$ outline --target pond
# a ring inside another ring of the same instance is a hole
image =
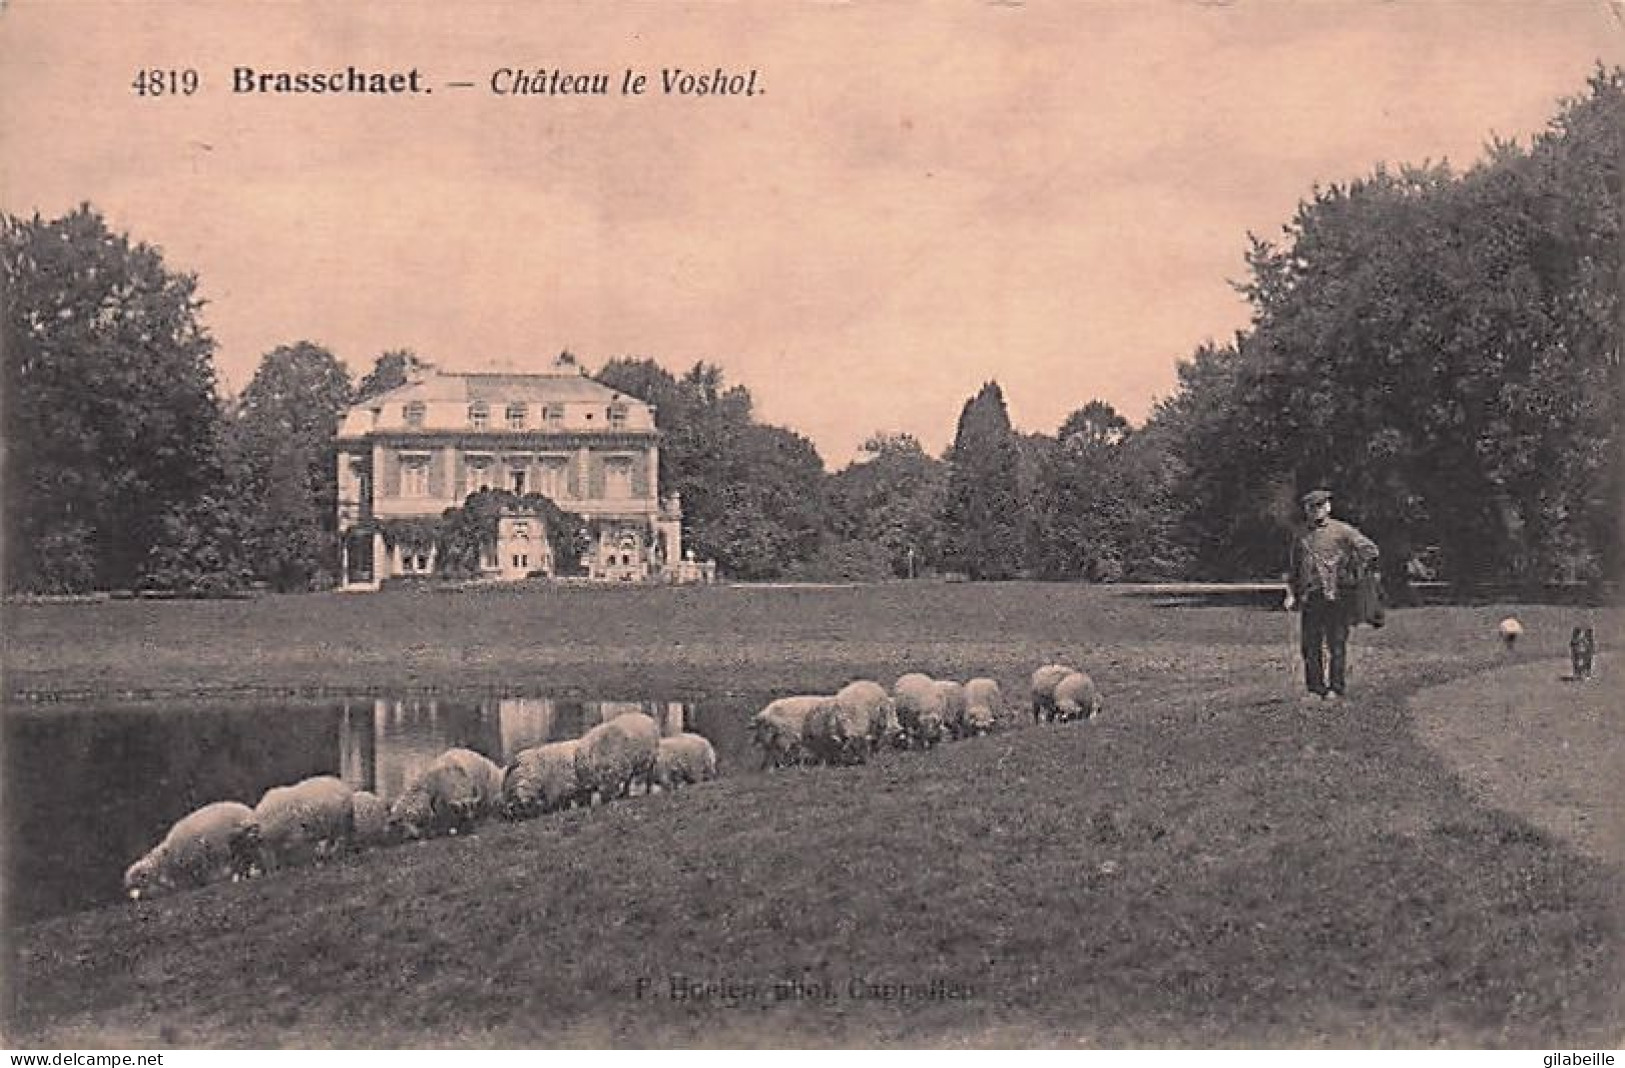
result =
[[[392,802],[423,767],[451,746],[470,747],[502,765],[524,748],[579,736],[600,722],[628,711],[642,711],[655,719],[667,736],[686,730],[709,737],[718,752],[720,775],[735,774],[758,767],[748,748],[747,720],[768,698],[736,695],[695,701],[562,699],[554,697],[435,694],[324,701],[236,701],[102,704],[12,708],[4,714],[4,798],[8,925],[123,901],[122,871],[159,841],[176,820],[212,800],[238,800],[252,806],[268,788],[327,773]]]

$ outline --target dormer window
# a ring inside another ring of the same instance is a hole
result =
[[[426,410],[425,404],[421,401],[411,401],[403,406],[403,419],[406,426],[410,428],[420,428],[424,425]]]
[[[484,430],[488,428],[490,414],[489,405],[482,401],[476,401],[469,406],[468,412],[469,424],[474,430]]]
[[[544,425],[552,427],[562,426],[564,419],[564,406],[559,404],[548,404],[542,408],[542,418]]]
[[[523,403],[510,403],[506,409],[506,424],[509,430],[523,430],[526,426],[528,419],[528,406]]]
[[[627,423],[628,411],[625,405],[618,404],[608,407],[607,412],[610,428],[616,430],[625,429]]]

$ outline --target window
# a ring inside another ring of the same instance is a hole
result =
[[[426,410],[425,404],[421,401],[412,401],[403,406],[403,420],[408,428],[420,428],[424,425]]]
[[[506,423],[509,430],[523,430],[526,426],[528,419],[528,406],[523,403],[510,403],[506,409]]]
[[[467,483],[469,493],[478,490],[490,490],[493,486],[492,480],[494,475],[495,465],[490,456],[470,456],[467,461]]]
[[[476,430],[484,430],[488,428],[490,412],[488,403],[481,401],[476,401],[469,406],[468,415],[470,426]]]
[[[548,404],[542,408],[542,418],[544,425],[552,427],[562,426],[565,414],[563,404]]]
[[[401,495],[406,498],[426,498],[430,495],[429,486],[429,456],[412,454],[401,456]]]
[[[517,539],[524,540],[528,540],[529,536],[529,524],[526,522],[516,522],[513,527],[513,536]]]
[[[568,461],[563,458],[554,457],[543,459],[541,467],[541,478],[540,493],[554,501],[562,499],[566,494],[568,485],[567,470]]]
[[[632,497],[631,461],[625,457],[618,457],[606,461],[605,470],[605,496],[612,499],[623,499]]]
[[[626,406],[617,404],[609,407],[607,411],[607,415],[611,429],[625,429],[627,422],[628,412]]]
[[[526,472],[522,470],[515,469],[510,471],[510,487],[513,493],[518,496],[524,496],[525,492]]]

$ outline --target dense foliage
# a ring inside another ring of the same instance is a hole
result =
[[[517,495],[507,490],[481,490],[469,495],[461,506],[447,510],[432,530],[438,548],[436,570],[445,577],[470,578],[480,575],[482,559],[490,556],[496,544],[499,517],[505,512],[520,510],[540,515],[553,557],[555,575],[570,576],[582,573],[582,559],[589,547],[586,524],[579,515],[565,511],[542,494]],[[426,526],[422,521],[409,521],[386,531],[386,539],[409,544],[406,539],[422,537]]]
[[[949,564],[974,579],[1008,579],[1018,572],[1023,555],[1024,497],[1020,472],[1021,448],[1010,421],[1002,392],[997,383],[989,382],[963,406],[950,456],[946,505],[942,516]]]
[[[142,579],[151,548],[164,542],[180,517],[197,506],[218,475],[213,449],[219,415],[214,396],[213,342],[199,320],[195,278],[169,269],[159,249],[110,232],[101,215],[87,204],[56,220],[0,218],[0,279],[3,283],[4,427],[7,457],[4,483],[6,580],[9,588],[49,593],[134,585]]]
[[[1390,574],[1424,550],[1452,580],[1587,580],[1617,573],[1620,485],[1616,431],[1620,421],[1620,159],[1625,147],[1625,73],[1596,73],[1587,97],[1571,102],[1529,149],[1498,142],[1484,161],[1460,177],[1443,167],[1380,169],[1367,178],[1319,190],[1301,206],[1278,244],[1254,239],[1244,291],[1255,308],[1254,324],[1228,345],[1206,347],[1181,369],[1181,391],[1156,414],[1188,471],[1185,491],[1202,517],[1193,544],[1201,571],[1219,576],[1274,568],[1295,493],[1319,482],[1337,487],[1341,505],[1384,545]]]

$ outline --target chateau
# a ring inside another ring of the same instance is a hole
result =
[[[435,521],[478,489],[505,489],[519,495],[538,493],[587,521],[591,545],[583,561],[588,578],[604,581],[643,581],[680,578],[695,565],[683,560],[680,504],[675,495],[662,499],[658,488],[659,440],[652,406],[593,381],[566,352],[544,374],[448,373],[427,367],[413,381],[349,409],[337,437],[338,522],[342,551],[342,584],[349,589],[375,589],[386,578],[434,573],[435,549],[424,541],[389,536],[408,520]],[[511,512],[500,519],[495,549],[480,561],[482,575],[502,580],[556,572],[541,518],[534,513]]]

